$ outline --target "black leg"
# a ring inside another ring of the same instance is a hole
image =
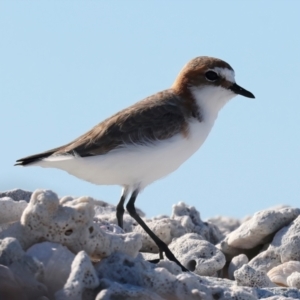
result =
[[[166,244],[154,234],[137,213],[134,204],[137,196],[139,192],[138,190],[135,190],[132,194],[128,203],[126,207],[131,217],[135,219],[137,222],[146,232],[153,240],[157,245],[160,251],[160,257],[162,252],[164,252],[166,256],[169,260],[173,261],[179,265],[181,267],[182,271],[188,271],[185,267],[181,265],[181,264],[176,258],[172,252],[171,252]]]
[[[122,228],[123,230],[123,220],[124,210],[125,212],[124,207],[124,203],[126,199],[126,194],[123,193],[118,204],[116,208],[116,215],[118,222],[118,226]]]

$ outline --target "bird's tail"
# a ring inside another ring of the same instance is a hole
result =
[[[60,148],[56,148],[51,150],[50,150],[37,154],[25,157],[25,158],[18,159],[15,164],[15,166],[25,166],[36,163],[37,162],[41,160],[50,156],[58,150]]]

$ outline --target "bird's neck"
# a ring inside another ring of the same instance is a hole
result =
[[[214,87],[209,86],[201,88],[194,87],[190,89],[191,93],[194,98],[203,118],[203,121],[214,122],[217,117],[219,112],[228,101],[235,96],[232,92],[228,90],[221,87]]]

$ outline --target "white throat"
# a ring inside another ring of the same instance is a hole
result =
[[[195,99],[200,111],[204,121],[210,121],[214,122],[218,115],[218,113],[225,104],[236,95],[236,94],[229,90],[219,86],[218,87],[214,86],[206,86],[204,87],[192,87],[190,90]]]

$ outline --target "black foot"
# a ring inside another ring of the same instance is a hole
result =
[[[170,250],[169,249],[169,254],[167,255],[166,253],[167,258],[171,261],[175,262],[181,269],[184,272],[191,272],[182,265],[181,264],[176,258]],[[160,258],[158,259],[148,260],[148,262],[155,264],[156,264],[161,260]],[[173,256],[173,259],[170,258]]]
[[[131,217],[135,219],[137,222],[153,240],[155,242],[159,249],[160,253],[160,258],[163,258],[163,253],[165,253],[166,257],[170,260],[174,262],[180,267],[183,272],[189,272],[176,258],[165,243],[155,235],[142,219],[140,217],[137,213],[134,204],[139,191],[137,188],[132,194],[128,203],[126,207]],[[120,211],[122,210],[119,207]]]
[[[155,259],[151,260],[148,260],[148,262],[155,264],[156,264],[162,259]]]
[[[165,247],[162,247],[165,249],[161,249],[165,254],[167,258],[171,261],[175,262],[180,268],[181,266],[181,270],[184,272],[189,272],[189,270],[187,269],[181,264],[170,250],[166,244],[165,243]]]
[[[163,253],[160,249],[159,252],[159,258],[158,259],[148,260],[148,262],[155,264],[157,264],[159,261],[164,259]]]

